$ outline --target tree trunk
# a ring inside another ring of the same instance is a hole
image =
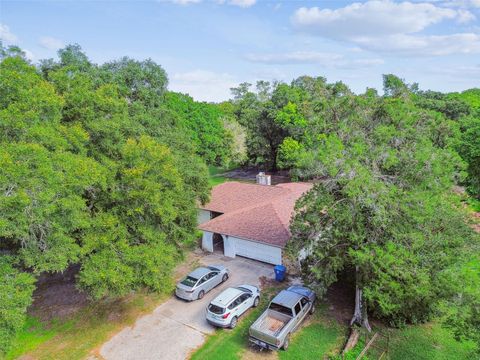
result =
[[[370,332],[371,330],[368,319],[368,315],[366,309],[363,298],[362,290],[359,285],[359,276],[358,265],[356,268],[356,281],[355,304],[355,308],[353,316],[351,320],[350,325],[357,324],[365,328]]]

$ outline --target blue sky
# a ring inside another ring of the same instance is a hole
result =
[[[382,73],[394,73],[409,82],[418,82],[421,88],[443,91],[459,91],[480,85],[480,0],[429,0],[404,2],[391,0],[349,1],[332,0],[312,1],[236,0],[80,1],[56,1],[0,0],[0,37],[5,44],[16,44],[26,50],[32,61],[55,56],[58,49],[69,43],[79,43],[93,62],[102,63],[125,55],[138,59],[151,58],[163,66],[168,73],[171,89],[187,93],[199,100],[218,101],[230,98],[229,88],[245,81],[253,83],[259,79],[289,81],[301,75],[324,76],[330,81],[344,81],[354,92],[362,92],[368,87],[381,88]]]

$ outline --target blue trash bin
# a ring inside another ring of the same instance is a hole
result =
[[[280,282],[283,281],[284,281],[286,273],[286,267],[282,265],[276,265],[275,267],[274,265],[275,279],[275,280]]]

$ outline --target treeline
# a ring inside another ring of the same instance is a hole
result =
[[[196,237],[196,203],[206,201],[209,196],[208,173],[206,164],[225,165],[241,157],[232,140],[235,127],[217,105],[196,102],[188,96],[168,91],[166,72],[152,60],[138,61],[126,58],[100,65],[93,64],[77,45],[71,45],[59,51],[59,60],[48,59],[35,66],[29,63],[18,47],[1,48],[0,79],[0,355],[8,349],[16,332],[23,324],[26,308],[31,304],[36,276],[43,272],[61,272],[72,264],[80,264],[77,286],[97,298],[120,296],[139,288],[146,288],[156,291],[169,291],[172,285],[171,273],[184,248],[192,244]]]
[[[438,144],[442,141],[449,141],[451,149],[460,155],[463,161],[459,161],[459,166],[464,166],[466,177],[461,179],[461,184],[466,186],[471,195],[480,200],[480,151],[479,147],[480,129],[480,89],[473,89],[458,93],[443,93],[432,91],[421,91],[417,84],[409,85],[394,75],[387,75],[384,79],[384,96],[380,96],[375,89],[368,89],[364,94],[356,95],[343,82],[327,83],[326,79],[321,77],[315,78],[305,76],[295,79],[290,83],[258,81],[254,89],[250,83],[243,83],[232,89],[233,99],[223,105],[248,132],[247,143],[247,162],[274,171],[280,169],[289,169],[293,177],[300,179],[313,179],[318,177],[319,145],[324,141],[317,136],[332,130],[334,125],[344,117],[354,113],[361,118],[366,107],[378,106],[380,102],[394,102],[401,103],[431,119],[433,133]],[[371,127],[376,124],[372,120]]]
[[[273,170],[286,168],[295,179],[316,180],[316,187],[297,203],[297,214],[291,226],[293,238],[289,245],[291,255],[307,254],[301,263],[305,281],[315,286],[319,295],[324,294],[330,285],[346,274],[356,283],[356,308],[351,321],[368,328],[368,313],[395,326],[440,319],[451,328],[459,339],[474,339],[480,345],[480,239],[472,228],[471,215],[463,202],[466,197],[455,185],[464,185],[473,198],[480,198],[480,88],[451,94],[419,90],[417,84],[409,85],[394,75],[385,75],[384,80],[384,94],[380,96],[374,88],[356,96],[344,83],[327,83],[324,78],[300,77],[289,84],[258,82],[255,91],[246,82],[233,90],[232,112],[247,131],[248,161]]]
[[[344,83],[328,83],[324,78],[300,77],[289,84],[258,81],[255,91],[246,82],[233,90],[233,100],[219,104],[196,103],[190,96],[167,91],[167,73],[152,60],[138,61],[126,58],[100,65],[92,63],[76,44],[59,51],[57,60],[49,59],[32,66],[18,47],[0,48],[0,352],[5,352],[25,318],[26,309],[31,303],[37,275],[43,272],[59,272],[74,264],[80,264],[77,286],[95,298],[120,296],[142,287],[161,292],[171,290],[171,271],[185,249],[194,243],[196,236],[196,203],[208,200],[209,192],[207,165],[250,164],[273,170],[288,170],[295,179],[316,181],[315,188],[297,204],[297,215],[292,224],[291,254],[306,253],[302,268],[305,280],[315,286],[320,296],[342,274],[349,274],[357,283],[357,312],[352,320],[368,327],[368,312],[396,326],[439,318],[460,337],[480,341],[480,260],[478,235],[472,230],[463,195],[454,185],[464,185],[472,198],[480,198],[480,89],[448,94],[422,90],[392,75],[384,76],[384,95],[372,89],[356,96]]]

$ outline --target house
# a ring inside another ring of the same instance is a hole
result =
[[[289,225],[293,214],[296,201],[314,185],[307,183],[286,183],[275,185],[270,185],[270,179],[261,174],[257,178],[257,184],[232,181],[223,183],[213,188],[210,202],[200,207],[198,219],[199,229],[203,231],[202,242],[202,248],[207,251],[219,251],[230,257],[242,256],[272,264],[282,264],[282,252],[290,237]]]

